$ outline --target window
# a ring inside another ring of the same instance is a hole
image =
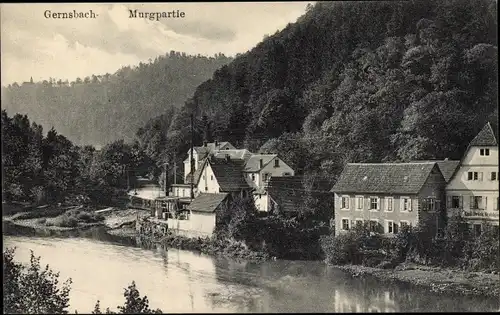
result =
[[[484,209],[483,204],[483,200],[482,196],[470,196],[470,208],[473,209]]]
[[[183,188],[182,193],[182,197],[186,196],[185,195],[185,190]]]
[[[496,199],[496,209],[494,210],[499,210],[500,208],[500,199],[498,196]]]
[[[460,208],[460,196],[452,196],[452,202],[451,207],[454,208]]]
[[[269,175],[270,174],[266,173],[264,175],[264,181],[268,181],[269,177]]]
[[[371,197],[370,200],[370,210],[378,210],[379,208],[379,198],[375,197]]]
[[[489,156],[489,148],[485,148],[487,149],[480,149],[480,155],[483,156]]]
[[[285,172],[284,171],[283,176],[291,176],[291,173],[287,172]]]
[[[360,196],[356,197],[356,209],[358,210],[360,210],[364,209],[364,198],[363,196]]]
[[[342,219],[342,230],[349,230],[349,219]]]
[[[355,220],[356,226],[356,227],[361,228],[363,227],[363,219],[357,219]]]
[[[204,176],[203,174],[202,179],[205,180],[205,175]]]
[[[212,174],[211,177],[210,175],[212,182],[214,179],[213,175]]]
[[[279,159],[275,159],[274,163],[274,167],[279,167]]]
[[[255,174],[251,174],[251,178],[254,182],[255,178]]]
[[[205,191],[208,191],[208,187],[206,185],[205,187]]]
[[[396,234],[398,233],[398,225],[392,221],[391,220],[387,220],[387,233]]]
[[[401,200],[401,211],[405,212],[410,211],[411,211],[411,199],[407,197],[402,197]]]
[[[425,211],[435,211],[436,207],[436,200],[433,198],[424,198],[422,201],[422,210]]]
[[[386,197],[385,200],[385,210],[389,212],[393,211],[393,197]]]
[[[468,180],[477,180],[482,181],[483,179],[483,173],[481,172],[468,172]]]
[[[497,180],[497,172],[491,172],[491,177],[489,178],[493,181]]]
[[[349,198],[348,196],[345,196],[341,197],[341,209],[349,209]]]

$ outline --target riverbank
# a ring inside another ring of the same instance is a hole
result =
[[[434,267],[403,263],[399,265],[394,269],[384,269],[354,265],[336,265],[335,267],[350,273],[354,277],[360,277],[368,275],[387,282],[398,281],[430,289],[431,292],[453,294],[482,296],[496,298],[500,297],[500,281],[498,273],[494,274],[481,272],[468,272],[458,269]]]
[[[218,240],[214,238],[205,237],[205,238],[197,237],[199,238],[190,238],[178,235],[168,235],[159,240],[159,243],[167,247],[171,247],[183,250],[187,250],[196,251],[208,255],[229,257],[235,259],[243,259],[249,261],[264,261],[272,259],[267,253],[262,252],[252,251],[244,242],[233,240]]]
[[[126,210],[110,210],[103,214],[106,218],[103,222],[83,224],[76,227],[68,227],[46,226],[39,223],[40,218],[15,220],[4,217],[4,234],[11,234],[61,236],[68,235],[76,231],[90,230],[94,227],[100,227],[115,241],[121,240],[129,244],[143,245],[148,244],[159,244],[166,247],[197,252],[209,255],[226,257],[234,259],[260,262],[272,259],[267,253],[253,251],[243,242],[232,240],[223,240],[212,238],[190,238],[183,236],[170,234],[156,241],[144,236],[138,236],[135,227],[135,221],[138,216],[148,215],[147,211],[130,209]],[[353,265],[341,265],[336,267],[349,273],[355,277],[366,276],[373,276],[383,281],[395,281],[404,282],[429,289],[434,292],[492,297],[500,297],[500,281],[498,274],[479,272],[467,272],[457,269],[433,267],[403,263],[392,269],[385,269]]]

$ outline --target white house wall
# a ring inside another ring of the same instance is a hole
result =
[[[215,228],[216,219],[215,218],[215,213],[191,212],[188,220],[171,219],[170,217],[168,220],[168,228],[173,230],[173,232],[188,236],[211,236]]]
[[[479,156],[480,147],[471,147],[467,153],[457,172],[447,186],[447,191],[496,191],[498,195],[498,180],[492,181],[491,178],[491,172],[499,172],[498,163],[498,148],[492,147],[489,148],[490,152],[489,156]],[[474,172],[483,172],[482,180],[467,180],[467,175],[469,171]]]
[[[489,221],[493,224],[498,225],[499,215],[498,205],[499,189],[498,173],[499,169],[498,164],[498,147],[480,147],[472,146],[466,153],[458,170],[446,187],[448,217],[459,211],[464,211],[463,214],[470,223],[477,223],[483,221]],[[483,209],[476,210],[471,208],[471,197],[482,196]],[[468,172],[478,172],[478,180],[472,180],[468,179]],[[453,197],[458,197],[459,205],[458,209],[454,209]],[[489,148],[489,155],[480,156],[480,150]],[[492,181],[491,176],[492,171],[496,173],[496,179]]]
[[[202,193],[220,193],[220,187],[210,165],[207,163],[204,168],[198,184],[197,187],[197,192]]]
[[[254,199],[257,210],[262,211],[266,211],[267,213],[269,206],[269,199],[267,194],[254,194]]]
[[[172,187],[174,197],[190,197],[190,187],[174,187],[176,186]]]
[[[190,169],[191,165],[191,151],[190,149],[187,153],[187,157],[184,161],[184,177],[185,179],[190,172],[192,170]],[[199,162],[203,157],[204,154],[198,154],[195,149],[194,151],[195,169],[195,170],[198,168]],[[230,143],[226,143],[217,150],[235,149]]]
[[[264,174],[270,174],[270,176],[279,177],[283,177],[285,172],[291,174],[288,176],[294,176],[294,170],[285,163],[280,159],[277,157],[275,157],[266,165],[264,167],[260,172],[260,176],[258,176],[259,183],[259,187],[263,187]],[[279,167],[274,167],[275,163],[275,160],[279,160]],[[270,178],[269,176],[268,179]]]
[[[247,182],[252,185],[253,189],[254,188],[260,187],[260,174],[257,172],[253,172],[255,173],[245,173],[245,175],[248,179],[248,181]],[[254,177],[254,179],[252,179],[252,174]]]

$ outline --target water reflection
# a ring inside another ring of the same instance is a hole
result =
[[[190,252],[164,248],[159,245],[151,246],[149,250],[102,241],[106,236],[97,231],[90,232],[97,239],[68,238],[4,237],[4,246],[18,246],[17,258],[28,262],[30,248],[42,257],[42,263],[49,263],[53,269],[61,272],[62,280],[72,276],[71,313],[75,308],[80,312],[89,312],[98,298],[102,306],[114,308],[123,303],[123,289],[134,279],[141,293],[147,295],[151,306],[160,308],[166,312],[391,312],[456,311],[492,311],[498,309],[498,302],[490,299],[463,297],[435,294],[406,285],[383,283],[372,278],[353,278],[340,270],[324,266],[321,262],[279,261],[261,263],[215,258]]]

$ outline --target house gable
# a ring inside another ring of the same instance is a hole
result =
[[[220,186],[216,176],[210,164],[211,163],[204,163],[204,165],[200,172],[200,176],[198,177],[198,181],[196,184],[199,193],[209,193],[216,194],[220,192]]]
[[[457,189],[456,187],[462,186],[465,174],[473,166],[488,166],[493,169],[498,168],[498,143],[491,124],[488,122],[478,134],[473,139],[469,144],[458,166],[448,181],[447,189]],[[488,149],[488,155],[486,155],[485,149]],[[464,186],[458,189],[466,189]]]
[[[227,192],[231,192],[244,190],[248,190],[251,188],[248,183],[243,174],[243,169],[244,161],[242,160],[223,159],[211,158],[209,163],[214,174],[220,187],[220,191]]]

